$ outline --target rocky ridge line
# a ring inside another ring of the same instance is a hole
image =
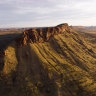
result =
[[[70,29],[67,23],[63,23],[65,24],[61,24],[54,27],[50,27],[40,28],[32,28],[24,31],[24,33],[18,38],[16,40],[17,45],[21,46],[26,45],[29,43],[39,43],[48,41],[50,38],[51,37],[58,34],[63,33],[67,31],[68,32],[70,32]]]

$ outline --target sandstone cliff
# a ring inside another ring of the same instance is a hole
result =
[[[50,38],[51,37],[57,34],[63,33],[67,31],[68,32],[70,32],[70,29],[67,23],[65,23],[63,24],[57,25],[56,27],[52,27],[40,28],[34,28],[23,31],[25,32],[21,35],[23,36],[20,36],[20,37],[16,39],[17,44],[20,45],[26,45],[28,43],[35,43],[39,42],[40,43],[41,42],[48,41]]]

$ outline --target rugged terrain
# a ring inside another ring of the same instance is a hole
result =
[[[22,33],[13,37],[16,39],[12,39],[10,43],[9,42],[5,48],[0,51],[0,95],[3,96],[96,96],[96,43],[91,42],[92,37],[88,35],[86,36],[85,34],[81,34],[72,30],[68,25],[69,24],[61,24],[59,25],[54,27],[42,28],[34,28],[26,30]]]

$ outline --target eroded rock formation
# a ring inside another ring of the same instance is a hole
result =
[[[29,43],[38,43],[42,42],[47,41],[51,38],[50,37],[55,35],[58,34],[68,31],[67,32],[71,31],[70,30],[70,29],[67,23],[65,23],[63,24],[57,25],[56,27],[52,27],[38,28],[34,29],[36,28],[32,28],[24,31],[25,32],[21,35],[23,36],[20,36],[20,37],[16,39],[17,44],[21,46],[24,45],[28,44]]]

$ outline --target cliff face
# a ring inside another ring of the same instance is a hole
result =
[[[70,29],[67,23],[63,23],[65,24],[61,24],[55,27],[51,27],[41,28],[34,29],[36,28],[25,30],[23,34],[21,34],[23,35],[19,37],[21,38],[16,39],[17,44],[20,45],[26,45],[28,43],[35,43],[39,42],[40,43],[41,42],[48,41],[50,38],[51,37],[57,34],[63,33],[67,31],[68,32],[70,32]]]

